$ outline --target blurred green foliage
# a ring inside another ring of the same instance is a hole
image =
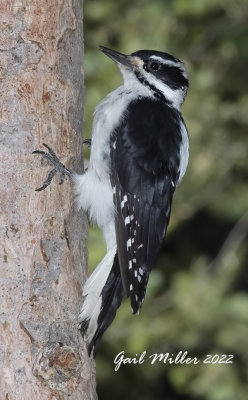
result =
[[[248,133],[248,5],[246,0],[117,0],[87,0],[84,5],[85,51],[84,68],[87,93],[85,108],[85,137],[90,137],[93,108],[107,93],[121,84],[121,77],[115,65],[97,49],[100,44],[128,53],[141,49],[154,49],[169,52],[184,61],[189,72],[190,88],[182,112],[188,128],[190,140],[190,163],[186,174],[174,197],[171,221],[156,269],[151,274],[146,299],[140,316],[131,315],[129,302],[125,301],[119,310],[115,320],[104,336],[96,358],[99,399],[151,399],[248,400],[248,264],[247,260],[248,204],[248,165],[247,161]],[[234,354],[233,364],[197,364],[181,365],[157,363],[153,365],[148,361],[141,365],[123,365],[115,373],[113,360],[122,349],[128,357],[134,357],[146,350],[148,354],[169,352],[175,355],[181,350],[201,360],[208,354]],[[89,234],[89,258],[90,268],[96,265],[105,252],[99,231],[94,227]]]

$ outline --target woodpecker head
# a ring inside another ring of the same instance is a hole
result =
[[[116,62],[122,74],[124,81],[124,85],[135,88],[134,81],[141,84],[153,93],[155,98],[159,97],[171,103],[174,107],[179,108],[183,102],[187,93],[188,85],[188,77],[183,63],[178,59],[167,53],[151,50],[143,50],[137,51],[129,55],[125,55],[116,51],[100,46],[100,50]]]

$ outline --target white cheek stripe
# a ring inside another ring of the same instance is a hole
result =
[[[173,107],[180,111],[180,107],[183,102],[184,98],[184,94],[182,90],[180,89],[172,89],[164,83],[145,71],[142,71],[143,74],[146,80],[155,87],[161,92],[162,92],[166,99],[167,99],[172,102]]]

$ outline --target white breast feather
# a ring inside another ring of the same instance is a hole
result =
[[[180,122],[180,126],[182,138],[182,141],[180,147],[180,162],[179,171],[180,171],[179,175],[178,184],[180,183],[186,171],[188,163],[189,157],[189,142],[188,137],[187,130],[183,122]]]

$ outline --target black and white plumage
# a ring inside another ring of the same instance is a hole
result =
[[[84,290],[85,299],[80,316],[82,330],[88,342],[89,354],[94,349],[105,330],[112,321],[122,300],[125,295],[130,297],[133,313],[139,312],[143,303],[150,271],[153,267],[169,222],[172,198],[175,189],[185,173],[188,161],[188,138],[186,128],[180,112],[180,107],[184,100],[188,86],[187,76],[183,63],[169,54],[155,51],[139,51],[127,56],[101,46],[102,51],[116,62],[122,72],[124,84],[109,94],[96,108],[93,125],[90,162],[87,172],[83,175],[74,176],[75,187],[78,205],[89,212],[90,217],[102,228],[107,247],[107,253],[99,265],[87,281]]]
[[[73,181],[78,206],[88,212],[90,218],[102,229],[108,252],[86,282],[83,293],[84,301],[79,318],[80,328],[87,342],[89,355],[94,352],[103,333],[111,323],[123,298],[129,295],[133,313],[139,312],[143,303],[150,271],[153,267],[169,222],[173,193],[184,175],[188,162],[188,134],[179,109],[186,96],[188,85],[188,79],[183,63],[169,54],[156,51],[141,50],[127,56],[101,46],[102,51],[116,62],[123,76],[123,85],[107,95],[96,108],[93,122],[90,163],[87,170],[83,175],[71,174]],[[61,163],[55,169],[61,173]]]

